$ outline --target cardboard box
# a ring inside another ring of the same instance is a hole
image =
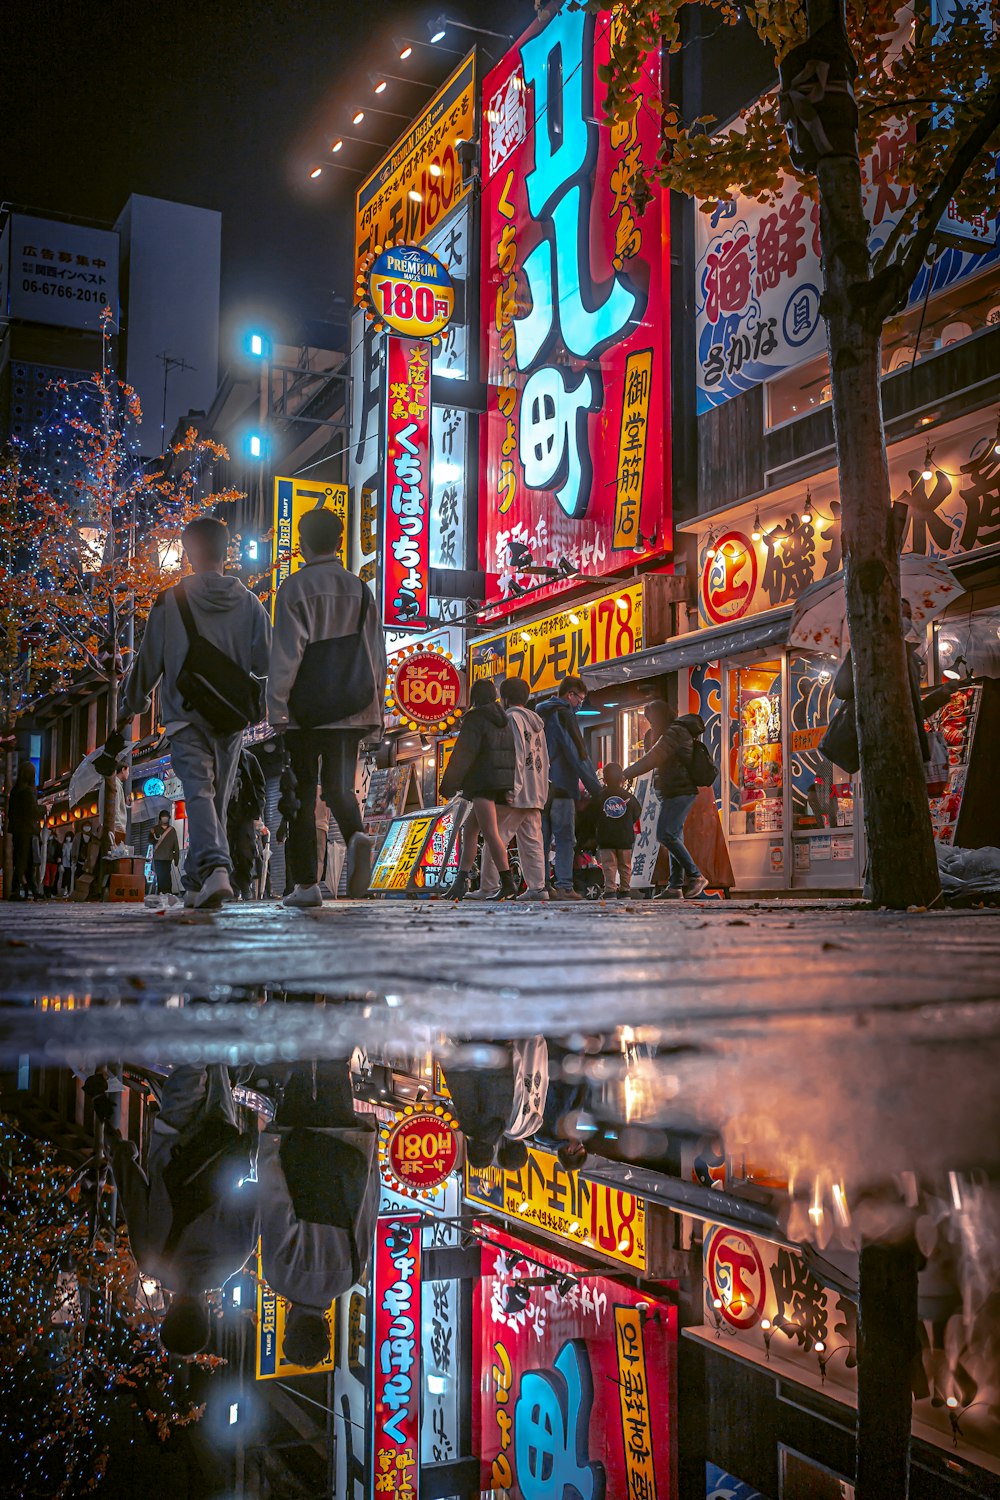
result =
[[[144,876],[145,862],[142,857],[133,856],[119,858],[108,861],[108,868],[112,875],[137,877],[135,876]]]
[[[112,873],[109,883],[109,901],[114,902],[143,902],[145,895],[145,880],[142,875],[120,874]]]

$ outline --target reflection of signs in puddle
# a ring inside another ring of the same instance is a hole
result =
[[[603,1500],[605,1493],[605,1466],[589,1460],[588,1445],[594,1384],[585,1340],[572,1339],[563,1344],[551,1370],[528,1371],[522,1375],[514,1415],[516,1479],[525,1500],[545,1500],[575,1492],[584,1500]]]

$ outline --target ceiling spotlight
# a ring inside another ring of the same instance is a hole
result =
[[[429,168],[429,172],[432,177],[436,178],[441,176],[442,170],[440,164],[435,161],[430,164]]]
[[[318,178],[322,175],[322,167],[317,166],[309,172],[309,177],[314,180]]]
[[[373,81],[373,92],[377,95],[384,93],[387,87],[387,81],[383,78],[378,78]]]
[[[717,552],[716,545],[715,535],[714,531],[710,535],[708,541],[707,551],[706,555],[710,560],[715,558]]]
[[[337,153],[343,149],[344,142],[342,138],[338,138],[331,146],[331,153]]]
[[[924,482],[928,482],[932,481],[934,474],[932,463],[933,451],[929,445],[926,450],[923,469],[921,473],[921,478]]]
[[[403,45],[398,54],[400,60],[405,61],[411,57],[413,49],[409,43]]]
[[[446,34],[447,28],[447,21],[446,16],[442,15],[428,23],[428,33],[432,44],[436,44],[442,40]]]
[[[352,122],[355,126],[361,124],[365,118],[365,112],[359,108],[352,118]]]
[[[949,680],[958,681],[967,680],[971,678],[973,674],[967,659],[964,653],[959,655],[951,666],[943,669],[943,676]]]

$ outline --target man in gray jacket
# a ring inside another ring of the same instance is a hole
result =
[[[334,815],[347,848],[347,895],[357,899],[367,894],[373,841],[366,835],[354,788],[359,746],[363,739],[381,736],[387,664],[384,636],[369,589],[338,560],[343,530],[341,518],[322,508],[306,512],[299,524],[299,544],[305,564],[282,583],[276,596],[273,642],[267,692],[268,717],[273,729],[284,734],[297,786],[299,810],[289,827],[285,856],[294,886],[282,903],[292,907],[320,907],[323,895],[317,880],[317,846],[314,791],[319,781],[322,798]]]
[[[242,733],[217,733],[198,712],[185,706],[176,682],[190,647],[173,589],[159,595],[147,620],[138,654],[125,687],[119,726],[148,709],[154,687],[160,684],[160,717],[170,744],[173,768],[183,784],[190,842],[184,869],[185,905],[212,910],[235,897],[231,883],[232,863],[226,834],[226,812],[242,741]],[[206,515],[190,522],[182,533],[183,547],[195,575],[185,580],[184,587],[198,633],[227,655],[237,666],[260,679],[267,675],[271,628],[265,609],[236,576],[223,576],[230,538],[225,524]]]

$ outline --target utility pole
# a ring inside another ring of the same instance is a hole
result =
[[[181,357],[170,356],[168,352],[164,351],[157,356],[164,366],[163,392],[161,420],[161,438],[162,452],[166,449],[167,439],[165,427],[169,376],[172,371],[176,369],[183,371],[196,371],[197,367],[189,364]]]

